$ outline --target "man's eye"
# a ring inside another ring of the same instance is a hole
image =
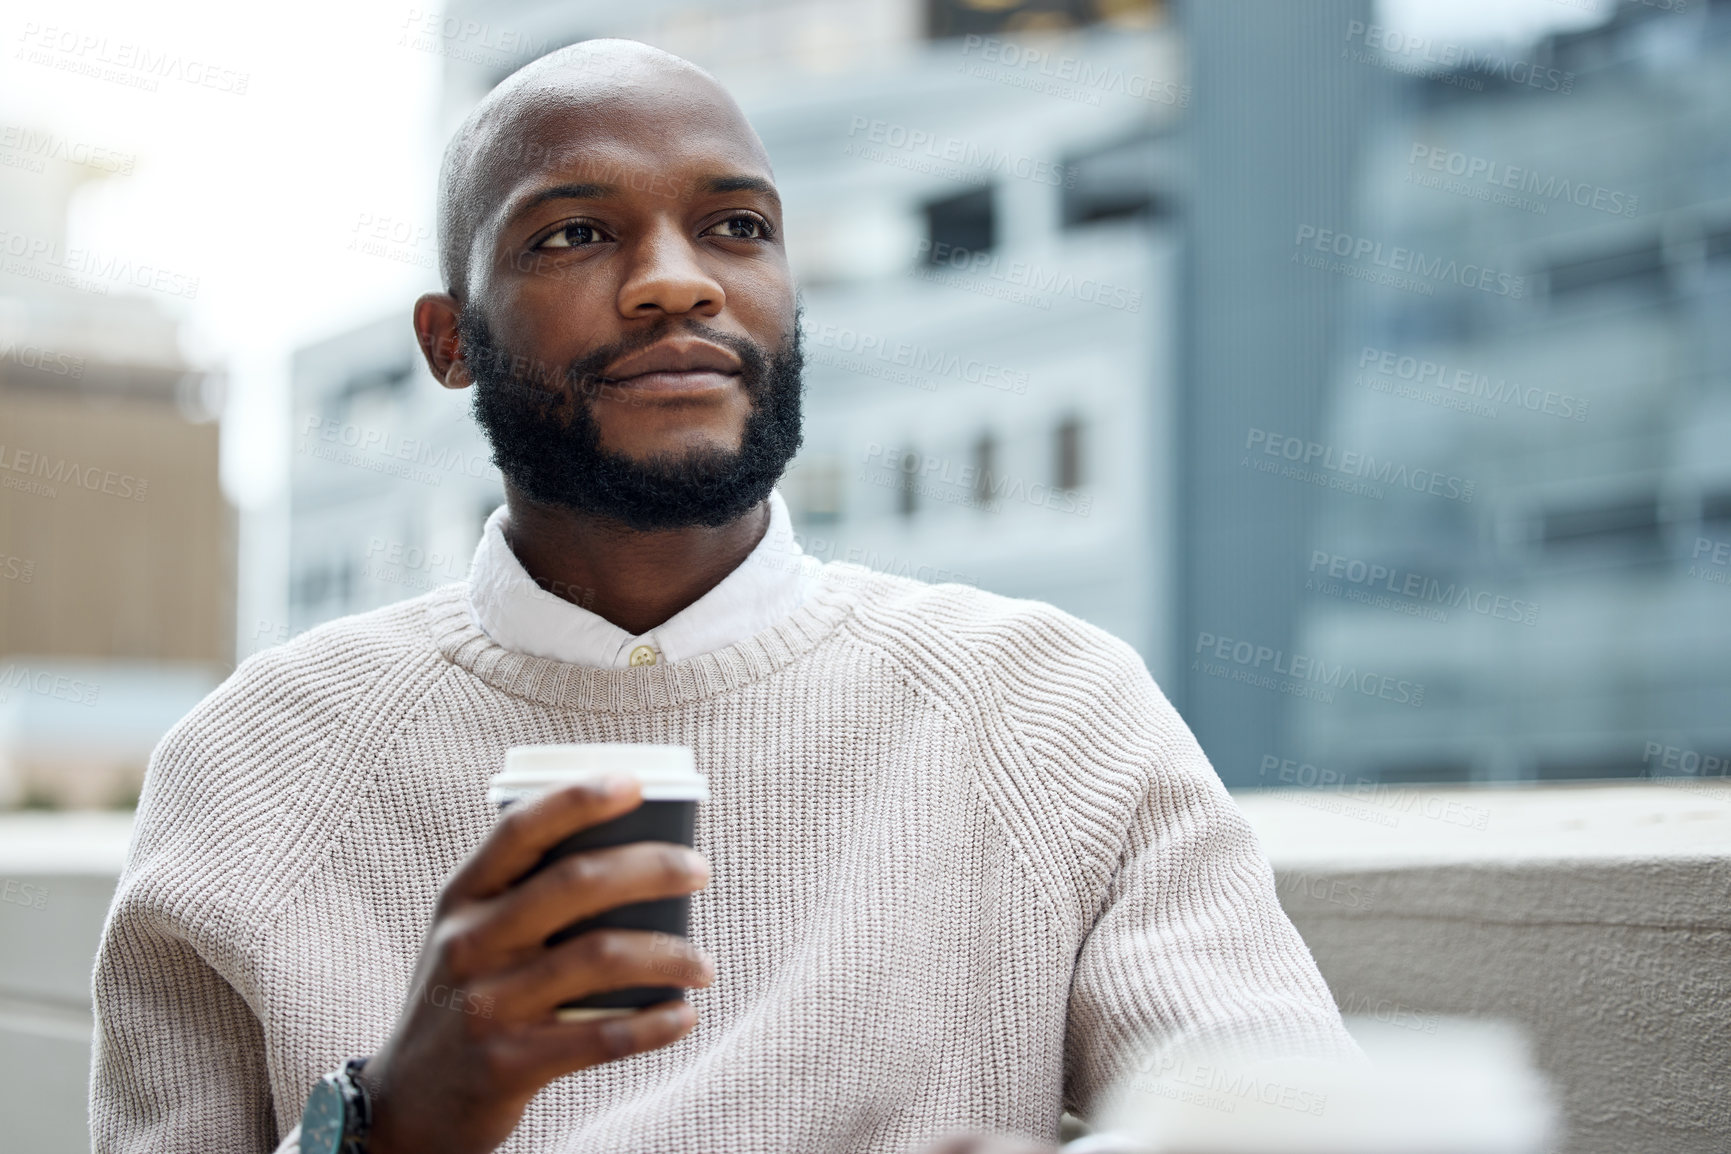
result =
[[[727,219],[706,230],[706,234],[717,232],[724,237],[732,239],[768,239],[772,231],[766,222],[757,217],[741,215]]]
[[[565,248],[576,247],[599,242],[604,236],[596,226],[583,223],[573,223],[564,226],[544,240],[538,247],[545,248]]]

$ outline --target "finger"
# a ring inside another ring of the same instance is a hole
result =
[[[510,804],[486,838],[450,878],[441,894],[441,905],[446,908],[465,900],[488,897],[504,890],[536,865],[546,851],[571,834],[619,816],[636,808],[641,802],[641,786],[632,778],[607,778],[562,787],[535,798]]]
[[[684,896],[704,887],[709,877],[707,862],[694,849],[673,843],[648,841],[570,854],[557,860],[505,892],[487,900],[477,916],[490,943],[504,953],[538,948],[550,934],[607,910],[637,902]]]
[[[525,1071],[542,1085],[566,1074],[672,1044],[691,1030],[696,1021],[696,1010],[684,1000],[670,1000],[626,1016],[589,1022],[551,1022],[522,1036]]]
[[[530,962],[475,983],[476,994],[491,999],[499,1019],[506,1022],[541,1022],[549,1019],[557,1005],[600,992],[648,986],[707,987],[714,978],[714,965],[707,955],[682,937],[645,931],[608,928],[590,931],[544,951]]]

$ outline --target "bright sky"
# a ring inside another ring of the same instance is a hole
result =
[[[139,156],[135,171],[88,185],[75,203],[72,242],[199,277],[198,297],[185,305],[190,353],[231,373],[230,407],[224,423],[223,483],[233,501],[255,507],[286,484],[287,356],[295,347],[398,309],[405,318],[412,296],[432,284],[432,273],[412,262],[430,258],[433,179],[441,133],[434,120],[440,57],[403,42],[421,6],[384,0],[310,0],[291,6],[257,6],[226,0],[21,0],[0,11],[6,65],[0,72],[0,121],[60,133],[77,141]],[[1381,0],[1379,19],[1407,33],[1447,39],[1524,38],[1550,27],[1587,23],[1616,0]],[[383,256],[352,252],[346,246],[370,225],[407,238]],[[124,76],[159,77],[155,92],[72,70],[105,62]],[[177,74],[163,76],[135,64],[140,51],[184,59]],[[188,83],[210,71],[213,86]]]

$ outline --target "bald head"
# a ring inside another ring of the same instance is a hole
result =
[[[656,173],[624,171],[606,151],[603,138],[610,135],[677,133],[731,136],[769,171],[767,153],[734,100],[710,74],[680,57],[634,40],[598,39],[573,44],[530,62],[490,91],[464,121],[447,146],[441,169],[438,208],[440,267],[448,291],[460,301],[467,299],[478,242],[483,246],[514,188],[551,167],[598,186],[661,180]],[[670,183],[666,193],[678,195]]]

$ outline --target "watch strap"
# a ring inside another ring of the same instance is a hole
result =
[[[368,1061],[368,1057],[350,1057],[335,1075],[346,1102],[344,1135],[341,1147],[343,1154],[366,1154],[372,1119],[372,1104],[369,1092],[360,1078],[360,1073]]]

